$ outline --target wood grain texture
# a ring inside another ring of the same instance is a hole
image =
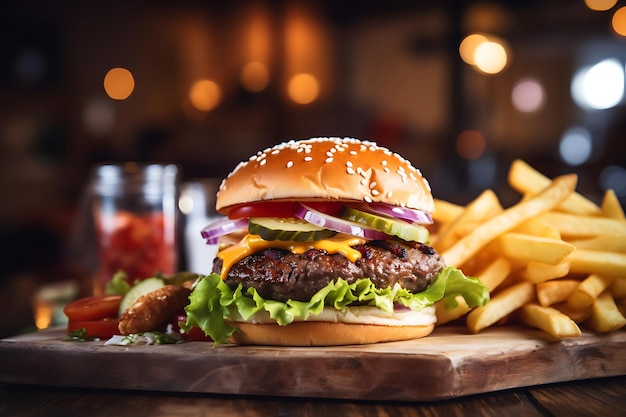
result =
[[[432,402],[392,402],[237,396],[226,396],[205,394],[134,391],[74,389],[16,385],[0,385],[0,417],[9,416],[34,417],[38,416],[89,417],[111,416],[122,417],[150,416],[155,417],[202,417],[206,416],[285,417],[341,416],[350,417],[416,417],[485,416],[530,417],[551,416],[558,417],[581,416],[626,416],[626,405],[623,400],[626,392],[626,377],[619,377],[571,383],[551,385],[535,389],[520,389]],[[561,395],[564,391],[574,395]]]
[[[431,401],[527,386],[626,374],[626,332],[622,331],[604,335],[585,334],[581,337],[557,341],[548,339],[544,333],[523,328],[503,327],[493,328],[477,335],[469,334],[463,328],[439,327],[430,337],[411,341],[355,346],[296,348],[252,346],[223,346],[215,349],[208,343],[188,343],[176,345],[123,347],[117,346],[104,346],[102,342],[77,343],[64,340],[63,328],[0,341],[0,382],[71,387],[265,396],[328,398],[363,400]]]

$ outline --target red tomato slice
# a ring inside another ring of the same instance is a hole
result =
[[[101,295],[82,298],[69,303],[64,307],[64,312],[70,321],[90,321],[102,319],[109,317],[117,317],[122,295]]]
[[[296,203],[292,202],[261,202],[251,204],[238,206],[231,209],[227,215],[232,219],[254,217],[293,217],[295,211]]]
[[[84,336],[89,338],[92,337],[98,337],[102,339],[106,339],[110,338],[114,335],[120,334],[118,329],[119,319],[115,318],[105,318],[100,320],[86,321],[77,321],[69,320],[67,328],[67,334],[71,336],[73,332],[84,328],[86,333]]]
[[[283,217],[285,218],[294,217],[298,202],[282,202],[261,202],[238,206],[231,209],[227,216],[232,219],[255,217]],[[306,204],[315,209],[331,215],[337,215],[344,204],[343,202],[306,202]]]

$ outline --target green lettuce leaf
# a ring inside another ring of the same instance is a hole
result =
[[[186,308],[187,318],[186,323],[181,323],[181,327],[186,330],[196,326],[202,329],[206,335],[212,338],[216,345],[226,343],[229,337],[236,331],[235,327],[229,325],[226,321],[236,313],[246,321],[258,312],[265,311],[281,326],[291,323],[295,318],[306,320],[308,316],[320,314],[325,306],[331,306],[340,310],[355,302],[360,304],[375,306],[387,312],[393,312],[394,304],[399,303],[417,312],[433,304],[441,299],[445,300],[446,307],[452,308],[457,305],[455,298],[461,295],[470,307],[485,305],[489,299],[489,293],[486,287],[477,279],[465,276],[460,270],[452,267],[445,267],[424,292],[412,293],[398,285],[382,289],[376,288],[370,279],[360,279],[351,284],[340,278],[321,289],[307,302],[290,300],[283,302],[263,299],[254,288],[250,288],[244,293],[240,284],[233,292],[224,282],[218,274],[208,275],[199,281],[190,296],[190,302]]]

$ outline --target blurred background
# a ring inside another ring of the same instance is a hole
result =
[[[511,160],[520,157],[550,177],[567,172],[579,173],[579,190],[598,202],[605,188],[614,188],[623,205],[626,198],[626,113],[624,109],[624,75],[626,56],[626,7],[616,0],[482,0],[278,1],[64,1],[22,0],[0,4],[0,274],[0,300],[6,313],[0,320],[0,337],[34,327],[32,295],[43,285],[83,279],[85,271],[75,255],[76,247],[84,246],[85,189],[89,172],[96,163],[128,161],[174,163],[180,167],[180,181],[225,176],[237,163],[259,150],[285,140],[321,136],[348,136],[377,141],[411,160],[430,180],[436,197],[464,204],[488,187],[497,191],[507,205],[519,197],[507,187],[506,174]]]

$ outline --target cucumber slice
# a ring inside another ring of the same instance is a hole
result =
[[[125,294],[120,303],[119,310],[119,314],[120,316],[138,300],[141,296],[165,286],[164,280],[156,277],[152,277],[141,281],[131,287],[129,291]]]
[[[328,238],[336,234],[337,232],[320,227],[303,220],[292,218],[278,218],[254,217],[249,219],[248,231],[252,234],[258,234],[264,239],[270,241],[274,240],[302,242],[316,241]]]
[[[396,236],[406,241],[412,241],[429,244],[429,230],[420,225],[407,223],[407,222],[366,212],[349,207],[344,207],[340,214],[341,218],[362,224],[392,236]]]

